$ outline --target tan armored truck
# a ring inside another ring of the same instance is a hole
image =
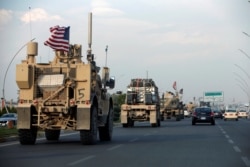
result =
[[[38,130],[44,131],[47,140],[59,140],[61,130],[80,131],[80,140],[82,144],[95,144],[97,141],[97,134],[99,130],[99,139],[102,141],[109,141],[112,139],[113,123],[113,102],[111,97],[107,90],[114,88],[115,80],[109,77],[109,67],[103,67],[102,72],[102,77],[98,74],[100,67],[97,66],[94,60],[94,56],[91,51],[92,35],[92,12],[89,15],[89,40],[88,42],[89,48],[87,52],[87,61],[86,63],[81,60],[82,56],[81,51],[81,44],[70,45],[70,52],[55,51],[55,56],[53,61],[46,63],[36,63],[36,56],[38,51],[36,42],[31,42],[27,44],[27,59],[16,65],[16,82],[19,88],[19,100],[17,108],[18,117],[17,126],[20,144],[35,144]]]
[[[162,96],[161,101],[160,113],[161,111],[161,119],[162,121],[168,119],[174,118],[177,120],[175,121],[180,121],[183,117],[184,119],[184,106],[185,106],[182,102],[180,97],[178,93],[174,94],[173,92],[166,91]]]
[[[188,102],[190,103],[186,104],[186,108],[189,113],[192,114],[196,106],[193,102]]]
[[[125,127],[133,127],[135,121],[143,122],[144,121],[149,121],[153,128],[154,127],[159,127],[160,125],[160,106],[158,88],[155,83],[152,79],[131,79],[131,82],[127,89],[126,99],[125,100],[125,104],[121,104],[121,122],[124,128]]]

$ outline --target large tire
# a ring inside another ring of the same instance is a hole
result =
[[[123,128],[127,128],[128,126],[128,124],[126,123],[124,123],[122,124]]]
[[[128,127],[134,127],[134,120],[133,120],[130,118],[128,118]]]
[[[152,123],[151,126],[153,127],[157,127],[158,124],[156,123]]]
[[[162,113],[161,117],[161,121],[164,121],[164,115]]]
[[[113,116],[114,118],[113,113],[114,115],[113,110],[114,109],[110,108],[109,113],[107,120],[107,121],[104,127],[99,127],[99,137],[100,141],[110,141],[112,140],[113,126]]]
[[[159,119],[158,118],[157,123],[158,127],[162,126],[161,125],[161,120]]]
[[[60,134],[60,130],[54,130],[46,129],[45,132],[45,136],[47,140],[59,140]]]
[[[35,144],[37,135],[37,128],[33,128],[29,129],[20,129],[18,130],[19,140],[20,144],[25,145],[31,145]]]
[[[176,121],[180,121],[181,120],[180,115],[177,115],[176,117]]]
[[[90,130],[81,130],[80,133],[80,139],[82,144],[87,145],[92,145],[96,144],[97,140],[97,107],[96,105],[92,105],[91,109],[90,113],[91,111]]]

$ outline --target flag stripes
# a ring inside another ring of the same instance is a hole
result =
[[[50,28],[51,36],[48,40],[44,42],[44,45],[48,46],[57,51],[62,51],[69,52],[69,31],[70,27],[59,27],[58,25]]]

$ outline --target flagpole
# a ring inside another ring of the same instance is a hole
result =
[[[105,67],[107,67],[107,55],[108,49],[108,45],[107,45],[105,50],[106,54]]]

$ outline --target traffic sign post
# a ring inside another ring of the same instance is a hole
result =
[[[224,101],[224,93],[222,91],[218,91],[216,92],[204,92],[204,94],[203,98],[205,102],[220,102]]]

